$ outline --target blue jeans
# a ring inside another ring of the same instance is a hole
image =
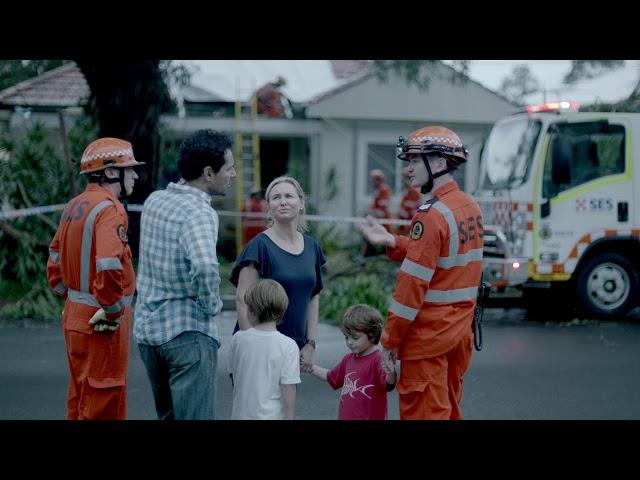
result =
[[[186,331],[164,344],[156,346],[138,344],[142,360],[145,365],[153,392],[158,420],[215,420],[215,395],[217,356],[220,345],[215,339],[196,331]]]

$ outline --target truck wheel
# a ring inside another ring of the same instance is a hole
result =
[[[581,270],[577,278],[577,295],[578,305],[581,311],[588,316],[603,319],[622,319],[634,307],[639,295],[639,286],[638,273],[632,264],[623,256],[612,253],[598,255],[588,261]]]

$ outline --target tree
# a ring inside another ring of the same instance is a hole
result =
[[[438,60],[375,60],[373,63],[373,70],[380,81],[385,82],[389,80],[389,74],[393,72],[403,77],[408,85],[414,85],[421,89],[427,89],[432,78],[442,78],[454,83],[464,83],[468,78],[469,60],[456,60],[450,65],[451,69],[445,69],[439,68],[442,62]]]
[[[77,60],[77,64],[85,77],[91,92],[86,108],[87,113],[93,117],[98,126],[98,136],[103,137],[115,137],[124,139],[132,143],[136,160],[147,162],[143,167],[139,167],[139,178],[133,193],[128,200],[132,203],[142,204],[158,183],[160,137],[159,133],[160,115],[171,111],[175,106],[171,98],[168,84],[172,81],[182,84],[188,81],[189,75],[184,67],[157,60],[142,60],[100,61]],[[135,257],[137,255],[139,232],[139,215],[131,215],[131,245]]]
[[[0,62],[0,90],[3,90],[25,80],[41,75],[47,71],[60,66],[67,62],[63,60],[4,60]]]
[[[427,89],[432,78],[438,76],[442,79],[442,75],[435,66],[441,61],[431,60],[376,60],[372,62],[373,70],[379,79],[384,82],[388,81],[391,72],[402,76],[409,85],[415,85],[421,89]],[[594,78],[610,70],[623,67],[625,60],[573,60],[570,71],[566,74],[563,81],[567,83],[573,83],[582,79]],[[531,73],[526,65],[521,65],[513,69],[511,78],[504,78],[501,90],[506,92],[515,92],[515,100],[520,101],[522,96],[536,91],[537,80]],[[640,77],[636,86],[629,97],[623,101],[616,104],[602,104],[586,106],[586,110],[615,111],[640,111]],[[451,61],[452,70],[443,77],[454,83],[465,80],[468,74],[470,61],[466,60]],[[440,72],[447,71],[440,68]],[[513,100],[510,93],[508,97]]]
[[[500,87],[500,92],[513,103],[521,104],[524,97],[529,94],[539,91],[540,88],[538,80],[533,76],[529,68],[526,64],[518,65],[513,68],[510,76],[504,78]]]
[[[565,76],[563,80],[564,84],[570,84],[580,80],[594,78],[610,70],[616,69],[624,66],[625,60],[573,60],[571,69]]]

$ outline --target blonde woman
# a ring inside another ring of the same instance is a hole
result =
[[[253,326],[248,317],[244,296],[247,289],[261,278],[269,278],[277,281],[284,287],[289,299],[289,304],[282,321],[277,327],[280,332],[294,340],[300,350],[301,363],[303,367],[312,365],[317,341],[317,333],[319,294],[323,287],[321,269],[326,260],[322,251],[316,240],[305,234],[306,224],[302,218],[305,210],[305,195],[297,180],[288,176],[282,176],[273,180],[267,188],[265,198],[267,202],[270,225],[268,229],[254,237],[245,247],[237,259],[229,280],[237,287],[236,302],[238,321],[235,331],[248,329]]]

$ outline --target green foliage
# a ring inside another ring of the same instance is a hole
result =
[[[61,318],[61,313],[64,307],[64,303],[63,299],[54,294],[45,280],[38,279],[30,290],[15,303],[9,303],[0,310],[0,319],[20,320],[27,319],[42,321],[49,321]]]
[[[514,103],[519,104],[523,101],[523,97],[529,94],[539,91],[540,87],[538,80],[533,76],[529,68],[526,64],[518,65],[512,68],[511,76],[503,78],[500,90],[504,95],[504,96]]]
[[[398,265],[381,256],[368,258],[364,264],[355,262],[350,258],[347,252],[337,253],[328,258],[324,280],[324,289],[321,294],[320,309],[320,318],[324,321],[336,325],[340,324],[345,311],[349,306],[360,303],[366,304],[375,308],[385,317],[394,291]]]
[[[2,60],[0,63],[0,91],[23,81],[40,75],[51,69],[61,66],[66,62],[60,60]]]
[[[329,169],[326,176],[325,181],[325,201],[330,201],[334,199],[338,192],[337,181],[337,170],[335,165],[332,165]]]
[[[219,267],[219,272],[221,281],[220,284],[220,288],[219,292],[221,296],[226,295],[235,295],[236,291],[235,286],[231,283],[229,279],[233,266],[234,262],[227,260],[224,256],[218,255]]]
[[[87,115],[83,115],[76,118],[73,125],[68,132],[68,139],[75,170],[74,173],[79,172],[80,159],[87,145],[98,137],[98,126],[93,118]],[[85,177],[79,177],[82,179]]]
[[[565,76],[562,83],[569,84],[574,83],[580,80],[594,78],[610,70],[612,70],[623,67],[625,62],[624,60],[573,60],[571,69]]]
[[[158,169],[158,181],[155,186],[157,188],[163,188],[171,181],[177,181],[179,178],[179,173],[177,169],[177,164],[180,142],[176,135],[165,126],[160,126],[161,145]]]
[[[450,68],[443,67],[442,62],[437,60],[374,60],[373,65],[374,71],[381,82],[387,82],[389,78],[389,74],[392,72],[404,78],[408,85],[414,85],[423,90],[427,90],[433,77],[446,80],[453,84],[464,84],[468,79],[469,61],[465,60],[458,60],[449,65]]]
[[[42,319],[59,317],[63,302],[53,294],[46,280],[46,264],[48,256],[48,246],[55,233],[60,217],[59,213],[35,215],[0,222],[0,278],[15,285],[13,290],[21,293],[18,299],[9,295],[10,303],[0,309],[0,317],[15,319],[23,318]],[[0,139],[0,200],[3,209],[7,210],[66,203],[71,195],[65,160],[61,158],[48,140],[43,125],[36,123],[27,130],[23,139],[17,140],[5,136]],[[80,122],[70,130],[72,157],[79,158],[90,133],[86,126]],[[2,297],[7,297],[3,289]],[[85,187],[79,182],[79,188]]]

